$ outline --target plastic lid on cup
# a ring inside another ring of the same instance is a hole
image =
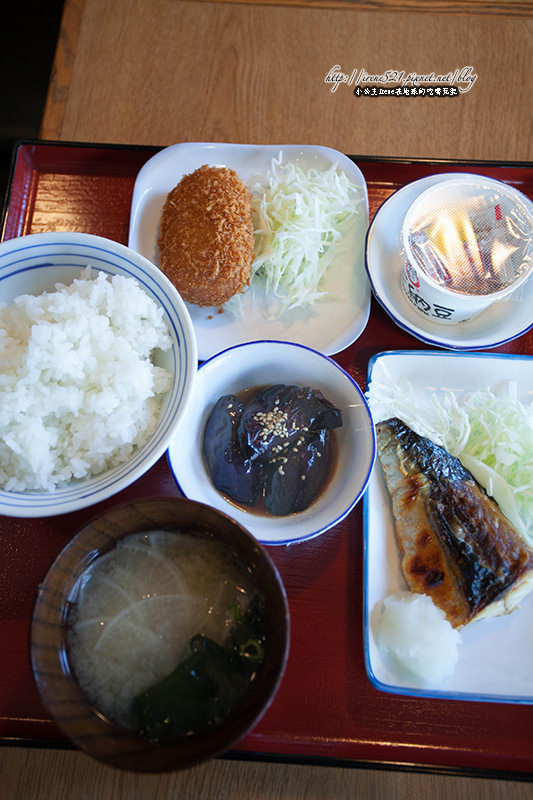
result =
[[[437,286],[455,293],[476,296],[506,294],[524,281],[533,269],[533,203],[522,193],[503,182],[479,176],[466,174],[459,179],[446,180],[421,193],[409,208],[404,221],[402,233],[406,258]]]

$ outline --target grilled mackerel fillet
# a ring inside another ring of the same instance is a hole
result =
[[[393,418],[376,424],[379,457],[392,503],[397,541],[401,552],[401,568],[410,591],[428,594],[444,612],[452,625],[458,628],[475,619],[509,613],[533,587],[533,551],[495,503],[456,458],[451,456],[445,449],[418,435],[399,419]]]

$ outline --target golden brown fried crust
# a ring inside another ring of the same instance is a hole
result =
[[[220,306],[249,284],[254,248],[251,196],[234,170],[204,165],[191,174],[185,175],[167,197],[161,216],[161,230],[158,242],[160,266],[186,301],[202,306]]]

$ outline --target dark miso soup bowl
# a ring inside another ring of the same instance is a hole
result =
[[[266,551],[248,531],[228,516],[206,505],[186,499],[165,497],[151,497],[115,505],[86,524],[56,558],[39,588],[31,626],[31,657],[33,672],[41,697],[49,712],[68,739],[90,756],[112,767],[141,772],[159,772],[183,769],[225,752],[254,726],[270,704],[280,684],[288,656],[289,642],[289,615],[285,590],[276,568]],[[209,532],[237,556],[252,577],[266,604],[266,639],[265,654],[255,679],[224,721],[207,732],[186,738],[154,743],[129,732],[108,719],[87,701],[78,684],[70,665],[67,641],[68,615],[79,576],[99,557],[113,548],[118,540],[130,534],[162,528]]]

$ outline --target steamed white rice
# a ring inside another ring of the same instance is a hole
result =
[[[96,475],[125,461],[148,440],[158,421],[163,393],[170,389],[171,375],[153,364],[150,357],[154,349],[169,350],[171,341],[161,308],[145,293],[133,278],[115,275],[110,277],[89,267],[70,286],[57,284],[55,290],[38,296],[20,295],[10,305],[0,304],[0,486],[7,491],[51,490],[71,480]]]

